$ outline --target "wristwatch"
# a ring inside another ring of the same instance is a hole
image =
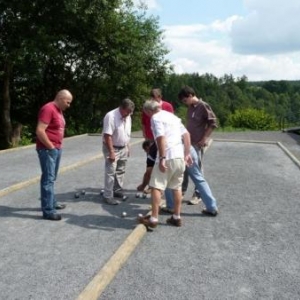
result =
[[[165,156],[161,156],[160,158],[159,156],[159,160],[162,160],[167,158]]]

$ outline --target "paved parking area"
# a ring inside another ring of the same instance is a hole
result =
[[[183,205],[182,214],[184,224],[182,228],[173,228],[165,224],[166,215],[161,217],[161,225],[152,233],[146,235],[128,261],[126,265],[117,275],[115,279],[99,299],[151,299],[155,298],[170,299],[237,299],[300,299],[299,227],[300,223],[299,218],[300,209],[299,202],[300,188],[299,183],[299,169],[277,145],[231,142],[214,142],[205,157],[205,175],[219,204],[220,214],[216,219],[201,215],[199,206]]]
[[[200,207],[183,205],[183,227],[176,228],[165,225],[166,215],[161,216],[159,225],[154,231],[143,234],[134,251],[110,283],[98,296],[91,290],[88,299],[122,300],[163,298],[172,299],[300,299],[299,226],[299,168],[276,143],[250,143],[225,141],[229,136],[215,138],[205,157],[205,176],[219,204],[220,214],[217,218],[204,217],[200,212]],[[62,167],[75,166],[61,173],[56,188],[59,200],[68,204],[63,213],[63,222],[53,222],[42,220],[39,208],[38,182],[0,196],[0,299],[76,299],[129,237],[136,229],[135,218],[138,213],[146,213],[149,209],[149,199],[135,199],[135,189],[144,172],[145,156],[141,148],[142,137],[137,133],[133,138],[132,155],[128,162],[126,187],[130,196],[129,200],[116,207],[105,205],[99,195],[103,182],[103,162],[99,145],[99,136],[83,136],[66,141]],[[28,169],[32,177],[39,176],[38,160],[32,148],[19,150],[0,154],[1,175],[10,177],[2,191],[10,184],[16,184],[25,180],[21,172]],[[19,157],[18,169],[3,168],[14,160],[13,153]],[[74,193],[83,189],[87,192],[78,199],[74,199]],[[127,212],[127,218],[120,217],[123,211]],[[114,256],[114,263],[118,264],[119,256]],[[191,195],[192,184],[187,196]]]

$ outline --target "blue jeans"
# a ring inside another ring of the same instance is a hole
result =
[[[57,213],[55,208],[56,204],[56,199],[54,193],[54,183],[57,177],[61,157],[62,149],[54,149],[50,150],[46,149],[39,149],[37,151],[40,163],[42,173],[40,182],[41,202],[41,206],[44,216],[50,214]]]
[[[196,151],[198,158],[198,164],[202,173],[202,175],[204,174],[203,170],[203,166],[202,162],[204,154],[204,149],[202,148],[194,147]],[[184,193],[187,191],[189,182],[189,175],[187,169],[186,169],[184,173],[184,177],[182,185],[182,192]],[[201,198],[201,197],[198,190],[197,190],[195,186],[195,189],[194,194],[197,198]]]
[[[166,188],[164,194],[165,192],[166,206],[167,208],[172,209],[174,208],[173,193],[172,189],[168,188]]]
[[[199,152],[195,150],[195,149],[192,145],[190,152],[190,154],[193,160],[193,164],[189,167],[186,168],[188,174],[194,183],[196,188],[200,195],[204,204],[205,204],[207,210],[209,211],[213,211],[217,210],[217,204],[216,200],[213,195],[208,184],[204,178],[198,163],[199,157]],[[172,193],[166,190],[165,192],[167,207],[169,208],[173,208],[174,204],[173,203],[173,198]]]

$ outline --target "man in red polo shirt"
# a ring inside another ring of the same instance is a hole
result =
[[[62,150],[62,143],[64,135],[65,125],[65,121],[63,113],[66,109],[70,107],[73,97],[69,91],[64,89],[57,93],[54,100],[46,104],[40,109],[38,117],[38,123],[36,129],[36,148],[40,163],[42,174],[40,182],[41,202],[41,206],[43,214],[43,218],[49,220],[57,221],[61,220],[61,215],[56,212],[59,209],[64,209],[66,204],[61,204],[57,202],[54,192],[54,183],[58,173]]]
[[[160,89],[158,88],[156,88],[151,90],[150,95],[151,98],[159,103],[160,103],[161,107],[162,110],[169,111],[169,112],[174,113],[174,109],[171,103],[168,102],[163,100],[162,97],[162,93]],[[143,135],[146,140],[154,141],[153,133],[152,133],[150,121],[150,118],[143,110],[142,115],[142,125]]]

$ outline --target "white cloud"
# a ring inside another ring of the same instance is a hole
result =
[[[169,26],[165,27],[165,40],[167,47],[171,50],[169,57],[172,62],[176,73],[190,73],[194,72],[203,73],[212,73],[216,75],[222,75],[227,72],[221,71],[221,67],[230,55],[230,49],[228,39],[224,33],[229,31],[231,26],[229,25],[236,19],[235,17],[224,21],[225,22],[217,21],[209,25],[197,24],[185,26]]]
[[[299,19],[300,11],[300,0],[242,0],[248,12],[243,16],[233,15],[224,20],[217,19],[208,24],[196,23],[191,20],[191,24],[185,25],[164,26],[164,42],[170,51],[168,58],[173,66],[176,73],[209,73],[219,77],[225,74],[231,74],[236,78],[246,75],[249,80],[300,80],[300,23]],[[152,11],[163,12],[158,0],[143,0]],[[168,9],[164,3],[166,10]]]
[[[238,20],[241,19],[239,16],[234,15],[228,18],[224,21],[217,20],[212,23],[211,26],[212,29],[225,33],[226,33],[230,32],[233,23]]]
[[[245,4],[250,11],[248,15],[233,22],[231,35],[232,41],[232,46],[234,51],[241,54],[277,54],[298,51],[300,51],[300,34],[299,36],[300,26],[299,18],[300,12],[300,5],[299,0],[244,0]]]
[[[235,16],[228,19],[223,22],[219,21],[214,22],[206,26],[202,24],[198,24],[185,26],[169,26],[165,27],[165,42],[167,46],[171,51],[168,57],[174,67],[175,72],[179,74],[184,73],[194,73],[196,72],[200,74],[209,73],[219,77],[225,74],[231,74],[235,77],[247,76],[251,80],[265,80],[300,79],[300,57],[295,54],[288,57],[284,54],[280,55],[267,56],[255,55],[240,55],[232,52],[229,35],[231,24],[239,18]]]

